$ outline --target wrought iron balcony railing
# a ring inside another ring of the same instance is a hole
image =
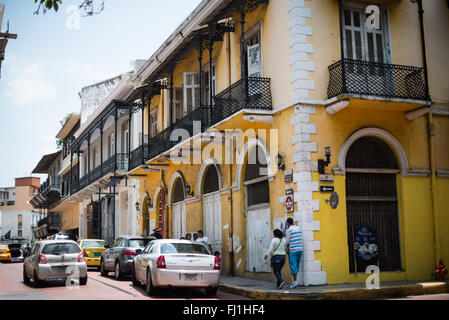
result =
[[[130,153],[129,168],[129,170],[132,170],[145,163],[148,159],[148,145],[146,142],[145,144],[140,146],[134,150]]]
[[[202,106],[194,110],[179,120],[174,124],[164,130],[154,137],[150,139],[148,158],[150,159],[168,150],[174,146],[187,139],[194,135],[194,122],[201,123],[200,129],[202,132],[204,128],[202,125]]]
[[[231,116],[242,109],[265,110],[272,110],[272,99],[269,78],[254,78],[250,77],[244,84],[242,79],[235,83],[230,87],[214,97],[214,105],[203,105],[197,108],[172,125],[161,132],[151,139],[148,145],[148,154],[144,156],[144,161],[151,159],[170,149],[188,138],[193,136],[199,132],[194,132],[194,123],[197,122],[198,126],[195,131],[205,132],[207,129]],[[131,159],[130,168],[133,169],[141,164],[141,151],[138,148],[131,153]]]
[[[229,117],[235,113],[243,109],[264,110],[272,110],[272,100],[270,84],[271,78],[261,78],[249,77],[245,87],[242,80],[240,80],[228,88],[216,95],[214,99],[214,103],[205,119],[207,122],[207,127],[212,126]],[[247,95],[244,94],[247,89]]]
[[[120,153],[112,156],[94,169],[80,178],[79,181],[72,181],[72,183],[69,187],[71,194],[74,194],[88,186],[89,184],[93,183],[106,175],[115,171],[128,171],[128,165],[129,163],[128,158],[128,154]]]
[[[343,59],[329,66],[330,79],[327,93],[329,98],[345,94],[391,98],[397,98],[413,100],[429,100],[427,84],[425,82],[424,72],[423,68],[408,66],[389,64],[376,63],[357,60]]]

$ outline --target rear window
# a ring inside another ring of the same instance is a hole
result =
[[[200,244],[195,244],[175,243],[166,243],[161,245],[161,254],[174,254],[178,253],[183,254],[203,254],[208,255],[210,254],[204,245]]]
[[[134,248],[145,248],[147,244],[152,240],[148,239],[130,239],[129,242],[129,247]]]
[[[57,243],[53,244],[46,244],[42,250],[41,254],[45,254],[58,255],[62,253],[66,254],[70,254],[77,253],[81,252],[80,248],[75,244],[71,243]]]
[[[89,247],[104,247],[106,246],[106,242],[104,241],[83,241],[81,245],[82,248]]]

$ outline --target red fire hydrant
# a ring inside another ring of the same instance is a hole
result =
[[[445,281],[445,277],[448,273],[448,271],[444,265],[443,262],[443,260],[441,259],[437,268],[435,271],[435,274],[439,281]]]

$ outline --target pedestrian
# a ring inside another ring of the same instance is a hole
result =
[[[210,244],[208,237],[204,236],[203,232],[204,231],[201,230],[197,231],[198,239],[195,241],[203,243],[208,249],[209,247],[210,252],[213,252],[212,247]]]
[[[160,233],[161,229],[159,228],[154,228],[153,231],[154,233],[150,235],[156,238],[157,239],[161,239],[163,238],[161,234]]]
[[[285,283],[282,279],[281,271],[285,263],[287,251],[288,251],[286,239],[284,238],[284,234],[280,229],[275,229],[273,232],[274,237],[271,242],[270,247],[264,258],[266,261],[271,255],[271,265],[273,269],[273,272],[277,280],[277,289],[281,290]]]
[[[185,237],[185,239],[191,241],[192,237],[191,233],[187,233]]]
[[[198,237],[197,233],[194,233],[193,236],[193,241],[195,241],[196,242],[198,238]]]
[[[293,277],[293,281],[290,287],[292,289],[296,288],[299,284],[297,280],[297,276],[299,271],[300,262],[303,252],[303,235],[302,231],[299,227],[295,225],[292,218],[288,218],[286,223],[287,225],[287,229],[285,232],[286,236],[286,240],[288,247],[289,263],[291,271]]]

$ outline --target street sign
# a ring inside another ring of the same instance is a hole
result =
[[[287,214],[288,213],[290,213],[294,211],[294,190],[292,189],[287,189],[286,192],[285,205]]]
[[[285,171],[285,180],[283,180],[287,183],[293,182],[293,170],[291,169]]]
[[[334,176],[332,175],[320,175],[320,181],[323,182],[334,182]]]
[[[334,186],[320,186],[320,192],[323,193],[333,193],[335,190]]]

